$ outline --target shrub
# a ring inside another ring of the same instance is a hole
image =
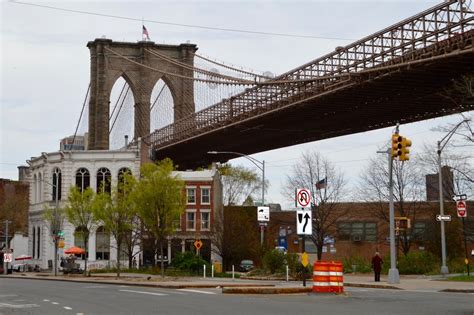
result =
[[[282,251],[275,249],[273,249],[268,251],[264,254],[263,261],[264,268],[268,269],[271,274],[275,273],[277,271],[281,271],[283,270],[285,265],[286,256]]]
[[[398,268],[401,274],[423,274],[428,273],[434,270],[438,265],[438,259],[432,254],[428,252],[414,251],[415,252],[410,252],[406,255],[401,255],[398,260]]]
[[[351,257],[347,257],[343,259],[343,264],[344,272],[348,273],[350,272],[354,272],[367,273],[372,271],[371,262],[366,260],[363,258],[359,256],[355,256]]]
[[[186,252],[184,253],[178,253],[173,259],[171,265],[175,268],[179,270],[196,272],[200,272],[205,264],[207,269],[210,269],[210,264],[201,257],[192,252]]]

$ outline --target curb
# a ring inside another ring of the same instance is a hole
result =
[[[439,292],[457,293],[474,293],[474,289],[445,289],[438,291]]]
[[[355,287],[368,288],[385,289],[389,289],[402,290],[404,289],[395,286],[387,285],[368,284],[360,283],[345,283],[342,285],[349,287]]]
[[[222,294],[289,294],[308,293],[312,293],[312,287],[283,287],[285,288],[277,287],[266,287],[261,286],[257,287],[222,287]]]
[[[37,277],[19,276],[0,276],[0,278],[20,279],[31,280],[37,280],[60,281],[64,282],[87,283],[101,284],[116,285],[122,285],[142,287],[148,287],[163,288],[172,289],[195,288],[206,288],[229,287],[233,288],[236,287],[244,287],[248,288],[254,287],[258,287],[271,288],[276,286],[272,284],[263,284],[225,283],[221,283],[217,282],[213,284],[208,283],[204,284],[195,283],[183,284],[149,283],[145,282],[141,283],[134,282],[120,281],[97,280],[79,279],[50,278],[46,277],[42,278]]]

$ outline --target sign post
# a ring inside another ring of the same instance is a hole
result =
[[[265,227],[269,221],[270,215],[270,210],[268,206],[259,206],[261,207],[257,207],[257,219],[259,223],[260,229],[260,238],[261,244],[263,247],[264,239],[264,231]]]
[[[311,202],[311,195],[309,189],[304,188],[300,188],[296,189],[295,198],[295,203],[296,207],[300,207],[302,209],[296,211],[297,230],[297,234],[302,236],[302,247],[301,262],[304,267],[303,270],[303,286],[306,287],[306,267],[309,263],[307,254],[305,251],[305,235],[312,235],[312,215],[311,208],[306,211],[306,207],[310,206]]]
[[[461,199],[456,201],[457,215],[461,218],[463,227],[463,232],[465,251],[465,264],[467,269],[467,273],[469,277],[470,275],[470,271],[468,254],[467,243],[466,231],[465,224],[465,219],[467,216],[467,207],[466,203],[464,199]]]
[[[200,254],[200,250],[203,244],[201,240],[200,239],[196,239],[198,240],[195,240],[194,245],[197,251],[197,255],[199,256]]]

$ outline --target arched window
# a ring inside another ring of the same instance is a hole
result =
[[[85,248],[85,240],[84,238],[86,230],[82,227],[78,227],[75,229],[74,236],[74,246],[79,247],[86,250],[86,254],[85,254],[75,255],[81,259],[85,259],[85,255],[87,254],[87,248]]]
[[[79,189],[82,192],[89,187],[90,187],[90,175],[89,171],[85,168],[81,168],[76,171],[76,185]]]
[[[97,229],[96,234],[96,259],[99,260],[103,259],[104,260],[109,260],[110,258],[110,237],[109,233],[106,232],[105,228],[102,226]]]
[[[43,198],[42,193],[43,195],[42,182],[42,175],[40,172],[38,175],[38,189],[37,202],[41,202]]]
[[[132,173],[130,169],[126,168],[121,168],[118,173],[118,188],[119,192],[121,192],[123,191],[122,188],[124,184],[126,176],[127,175],[131,175]]]
[[[61,200],[62,183],[61,174],[61,170],[58,168],[54,168],[53,173],[52,200]]]
[[[110,194],[111,192],[111,174],[110,170],[104,167],[100,168],[97,172],[97,184],[96,191],[99,192],[104,192]]]

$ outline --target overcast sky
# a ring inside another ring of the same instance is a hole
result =
[[[441,2],[437,1],[202,1],[59,1],[55,2],[37,1],[30,3],[132,18],[184,24],[298,35],[310,35],[323,38],[282,37],[226,32],[145,22],[151,38],[156,43],[178,44],[189,41],[198,45],[199,53],[252,69],[280,74],[330,52],[337,46],[346,45],[355,40],[379,30]],[[25,165],[25,160],[44,152],[59,150],[59,139],[74,133],[89,81],[89,51],[86,46],[87,42],[103,36],[118,41],[136,41],[141,39],[141,21],[128,20],[60,11],[6,1],[0,3],[1,17],[1,77],[0,178],[17,179],[17,165]],[[266,201],[281,203],[285,206],[291,204],[281,196],[281,187],[287,174],[303,151],[318,150],[344,172],[350,187],[356,186],[358,177],[368,159],[389,139],[392,128],[378,130],[255,154],[255,158],[266,161],[266,175],[271,184]],[[430,130],[435,126],[459,121],[460,117],[456,115],[401,126],[402,133],[413,140],[413,153],[419,152],[424,142],[433,146],[444,135]],[[250,166],[246,159],[235,159],[233,163]]]

